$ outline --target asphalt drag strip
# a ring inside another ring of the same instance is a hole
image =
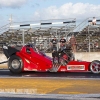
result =
[[[36,77],[41,78],[45,77],[46,78],[74,78],[74,79],[78,78],[87,79],[85,78],[90,79],[100,79],[100,74],[94,74],[90,72],[55,72],[57,73],[53,72],[35,72],[31,71],[23,72],[19,74],[15,74],[11,73],[8,69],[1,69],[0,72],[0,78],[7,78],[5,77],[12,78],[22,78],[20,77],[25,78],[35,78]]]

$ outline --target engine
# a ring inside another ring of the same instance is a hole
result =
[[[72,53],[72,49],[71,48],[66,46],[67,47],[62,47],[57,51],[53,51],[52,54],[53,60],[53,64],[59,64],[64,66],[70,61],[75,60],[74,54]]]

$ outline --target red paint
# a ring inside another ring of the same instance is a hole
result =
[[[21,71],[40,71],[45,72],[49,70],[53,67],[52,60],[53,59],[49,57],[45,55],[45,56],[41,53],[40,52],[36,52],[35,49],[34,49],[30,47],[30,48],[26,46],[25,46],[19,51],[21,52],[17,52],[16,55],[20,57],[22,59],[23,63],[23,70]],[[57,71],[60,72],[83,72],[90,71],[89,66],[91,62],[81,61],[71,61],[65,66],[56,66]],[[30,50],[29,51],[28,53],[26,49]],[[65,57],[66,59],[66,56]]]

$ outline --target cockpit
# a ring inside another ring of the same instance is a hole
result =
[[[45,53],[44,53],[37,48],[34,44],[27,44],[26,47],[27,47],[26,50],[27,53],[31,53],[30,48],[32,48],[35,52],[44,56],[46,56]]]

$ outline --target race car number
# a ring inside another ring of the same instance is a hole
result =
[[[68,65],[67,68],[67,70],[85,70],[85,66],[83,65]]]

